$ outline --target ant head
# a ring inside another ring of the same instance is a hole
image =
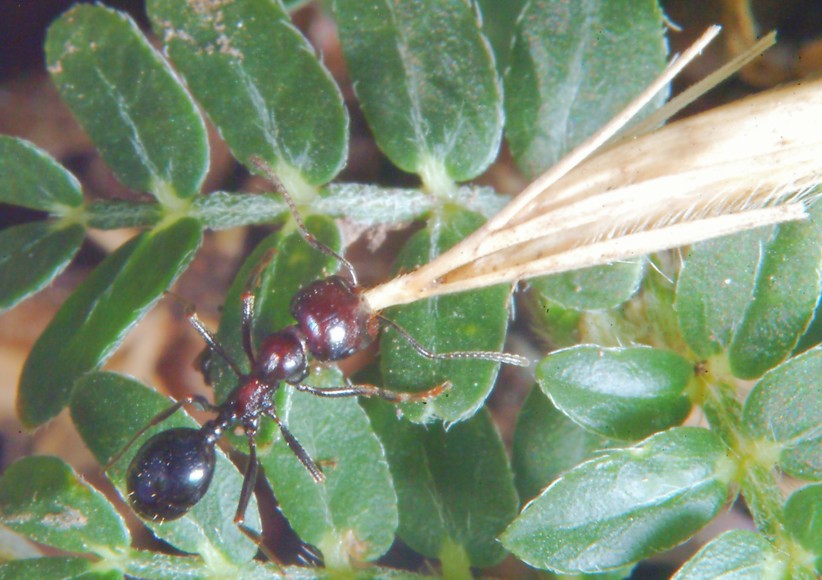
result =
[[[281,381],[295,383],[304,379],[308,373],[308,365],[306,347],[297,326],[290,326],[278,332],[268,335],[261,344],[257,359],[258,360],[256,372],[261,380],[269,385]]]
[[[174,428],[156,434],[143,445],[130,463],[127,474],[128,499],[135,512],[144,518],[158,521],[173,520],[182,516],[201,499],[208,489],[214,472],[215,460],[214,444],[202,430],[187,428]]]
[[[307,347],[314,357],[322,361],[333,361],[345,358],[364,348],[376,337],[378,326],[375,314],[363,300],[357,287],[347,280],[339,276],[330,276],[308,285],[295,295],[291,305],[291,312],[304,336]]]

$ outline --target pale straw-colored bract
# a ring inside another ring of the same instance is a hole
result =
[[[619,261],[765,225],[807,218],[806,206],[821,195],[814,187],[822,181],[822,132],[818,131],[822,113],[822,80],[804,82],[768,91],[637,136],[663,122],[666,117],[719,81],[713,77],[681,99],[675,99],[658,114],[617,139],[613,137],[719,33],[718,27],[712,27],[686,52],[671,61],[662,75],[616,117],[523,190],[507,206],[467,238],[426,265],[365,292],[365,299],[376,310],[431,297]],[[716,74],[721,81],[773,41],[772,35]]]

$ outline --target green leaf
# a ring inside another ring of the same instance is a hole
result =
[[[79,379],[71,403],[72,419],[85,443],[100,463],[105,464],[122,449],[135,432],[149,423],[157,414],[171,406],[171,401],[134,380],[114,373],[92,372]],[[218,447],[214,476],[207,494],[181,519],[163,523],[144,521],[154,534],[182,551],[200,554],[215,567],[229,566],[231,562],[242,563],[251,559],[257,551],[257,546],[243,534],[233,522],[240,494],[242,477]],[[130,461],[147,438],[160,431],[175,427],[198,427],[198,423],[179,410],[170,418],[149,430],[106,472],[120,493],[125,498],[125,476]],[[246,514],[246,524],[253,529],[259,529],[259,518],[253,497]]]
[[[732,530],[716,538],[699,550],[674,576],[671,580],[710,580],[720,578],[731,578],[735,580],[759,580],[769,578],[777,579],[785,577],[786,564],[782,556],[775,551],[772,545],[757,533],[745,530]]]
[[[189,198],[197,193],[208,169],[209,155],[206,129],[196,107],[165,61],[151,46],[128,15],[98,6],[80,4],[66,12],[50,26],[46,42],[46,54],[50,73],[62,96],[94,142],[103,157],[124,184],[133,189],[151,193],[163,204],[176,206],[175,198]]]
[[[226,295],[217,338],[227,352],[242,368],[250,371],[242,345],[242,294],[247,290],[253,290],[255,295],[254,338],[257,345],[270,333],[277,331],[295,323],[290,311],[290,304],[295,294],[307,284],[335,270],[337,265],[335,259],[324,255],[307,243],[297,231],[286,235],[279,231],[262,240],[245,261]],[[334,222],[326,218],[312,216],[306,220],[306,226],[321,241],[337,251],[341,245],[341,234]],[[214,356],[213,377],[218,400],[224,400],[237,385],[237,378],[225,363]]]
[[[530,281],[531,286],[543,296],[566,308],[584,311],[609,309],[618,306],[632,297],[640,287],[645,270],[645,259],[634,259],[615,263],[538,278]]]
[[[683,542],[712,519],[722,508],[726,500],[730,469],[723,444],[715,434],[702,428],[679,427],[653,436],[636,447],[614,451],[585,463],[566,473],[527,506],[501,537],[503,545],[531,566],[568,574],[604,572],[625,566]]]
[[[334,8],[345,57],[364,113],[381,149],[401,169],[422,175],[425,184],[439,193],[448,188],[448,181],[466,181],[482,173],[495,158],[499,149],[503,119],[501,87],[496,72],[490,46],[480,30],[479,18],[472,4],[463,0],[335,0]]]
[[[95,564],[86,558],[64,557],[45,557],[22,559],[0,564],[0,580],[28,580],[39,578],[52,580],[82,578],[86,580],[93,580],[105,578],[122,578],[121,574],[112,571],[106,572],[93,571]]]
[[[822,574],[822,484],[813,484],[799,489],[790,496],[785,504],[783,520],[787,530],[805,549],[809,550],[815,559],[815,565],[817,573]]]
[[[691,403],[685,391],[694,375],[693,366],[687,360],[672,352],[643,347],[606,349],[595,346],[579,346],[552,353],[540,362],[537,369],[537,379],[540,386],[558,408],[580,426],[610,438],[626,440],[638,440],[658,431],[680,424],[690,413]]]
[[[481,407],[494,385],[500,364],[478,360],[430,360],[419,355],[406,340],[391,329],[385,329],[381,341],[381,368],[386,387],[395,391],[416,392],[428,389],[449,380],[453,387],[441,396],[424,404],[418,403],[402,405],[405,416],[414,422],[426,422],[438,417],[447,422],[456,422],[470,417]],[[510,288],[503,285],[472,292],[434,298],[387,310],[385,315],[405,329],[424,347],[436,353],[463,351],[500,351],[505,340],[510,304]],[[410,271],[451,247],[481,224],[480,216],[459,210],[455,210],[429,223],[428,227],[414,235],[399,255],[396,265],[397,270]]]
[[[49,155],[29,142],[8,136],[0,136],[0,202],[50,212],[59,215],[71,213],[72,208],[79,208],[83,202],[82,188],[76,178]]]
[[[540,389],[535,387],[531,391],[520,410],[514,434],[512,457],[512,463],[517,489],[521,498],[526,499],[533,498],[559,475],[595,455],[597,451],[609,446],[609,440],[582,428],[568,418],[552,404],[550,400]]]
[[[501,76],[507,68],[516,28],[516,21],[528,0],[507,0],[503,2],[496,0],[476,0],[482,16],[481,26],[483,32],[488,39],[493,49],[497,71]]]
[[[200,244],[202,236],[199,222],[190,218],[185,218],[165,228],[141,235],[124,245],[111,255],[86,279],[63,305],[32,349],[24,366],[19,387],[17,405],[19,415],[26,426],[37,426],[53,418],[68,403],[74,381],[85,372],[99,367],[116,349],[129,329],[145,314],[190,262]]]
[[[110,551],[121,552],[130,545],[130,536],[123,520],[103,494],[81,481],[67,464],[55,457],[37,456],[22,459],[8,467],[0,482],[0,522],[17,532],[41,543],[71,552],[90,552],[105,556]]]
[[[170,57],[239,160],[253,167],[248,158],[255,155],[267,160],[291,192],[298,196],[305,183],[319,185],[332,179],[341,169],[347,157],[348,118],[339,89],[306,40],[292,24],[279,2],[250,0],[210,3],[169,0],[148,1],[149,16]]]
[[[386,552],[393,542],[398,520],[397,502],[384,452],[364,411],[353,398],[324,398],[297,392],[286,385],[282,396],[276,397],[279,416],[313,459],[323,468],[326,478],[325,483],[317,484],[280,436],[274,444],[260,452],[261,461],[283,512],[301,539],[320,548],[327,565],[332,568],[348,567],[349,558],[355,562],[374,560]],[[314,374],[305,382],[320,388],[345,386],[340,373],[328,371],[322,375]]]
[[[748,379],[756,378],[782,361],[790,354],[812,319],[822,288],[822,202],[809,209],[810,220],[778,226],[776,234],[768,243],[756,280],[753,297],[730,345],[729,358],[731,369],[735,376]]]
[[[294,391],[285,385],[276,398],[279,416],[314,459],[324,467],[327,481],[317,485],[278,433],[273,443],[258,437],[258,454],[284,514],[303,540],[318,546],[329,566],[347,566],[349,558],[358,561],[376,559],[390,547],[397,526],[396,500],[384,454],[366,416],[354,399],[326,399]],[[254,285],[250,279],[268,253],[277,250],[260,273],[256,304],[254,334],[258,344],[266,335],[294,323],[289,307],[292,298],[301,287],[336,268],[335,259],[323,255],[307,244],[296,231],[288,235],[274,234],[263,241],[246,261],[228,294],[218,338],[228,352],[245,366],[240,333],[241,293]],[[312,217],[305,223],[312,233],[335,249],[340,248],[340,234],[335,224],[326,218]],[[317,387],[342,386],[341,376],[330,371],[309,376],[304,382]],[[224,395],[237,386],[237,379],[216,360],[218,392]]]
[[[514,158],[526,175],[533,177],[543,172],[608,121],[655,78],[665,66],[667,48],[664,36],[665,20],[656,0],[625,2],[598,0],[587,2],[566,2],[562,0],[531,0],[518,20],[518,29],[510,57],[510,68],[505,80],[506,133]],[[659,106],[667,95],[660,94],[653,105]]]
[[[798,354],[806,350],[822,343],[822,295],[820,295],[820,299],[817,304],[814,314],[813,319],[798,343],[796,348],[793,354]]]
[[[202,558],[187,556],[172,555],[155,552],[131,550],[125,569],[130,578],[149,578],[157,580],[232,578],[234,580],[262,580],[274,578],[287,578],[291,580],[315,580],[324,576],[318,568],[299,567],[295,566],[279,567],[275,563],[252,560],[238,564],[229,571],[212,569]]]
[[[822,347],[817,347],[784,363],[766,374],[752,389],[745,402],[742,414],[742,424],[746,426],[750,437],[777,444],[779,453],[778,464],[786,472],[800,479],[822,480],[822,411],[820,385],[822,374]]]
[[[0,312],[11,308],[21,301],[47,286],[57,275],[63,271],[79,249],[84,236],[84,228],[78,224],[62,228],[51,222],[36,222],[13,227],[0,231]]]
[[[691,350],[700,358],[705,359],[722,352],[730,345],[733,334],[742,320],[746,307],[751,300],[755,281],[763,256],[765,243],[772,235],[774,228],[768,227],[719,238],[696,244],[689,251],[677,281],[675,306],[683,336]]]
[[[457,548],[466,554],[472,566],[485,567],[497,563],[506,554],[495,538],[515,515],[518,501],[503,443],[491,420],[490,414],[484,409],[469,419],[451,426],[447,431],[440,425],[418,426],[397,418],[395,406],[379,401],[364,401],[374,427],[385,447],[399,502],[400,515],[399,536],[411,547],[429,558],[443,558],[447,550]]]

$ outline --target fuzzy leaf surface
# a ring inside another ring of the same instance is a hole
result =
[[[136,431],[145,426],[154,416],[171,406],[173,402],[131,378],[108,372],[92,372],[80,379],[71,402],[71,416],[84,442],[100,463],[105,464],[122,449]],[[145,520],[144,524],[157,536],[182,551],[215,558],[222,565],[241,564],[251,559],[257,551],[256,545],[243,535],[233,521],[240,494],[242,477],[233,464],[218,447],[214,475],[207,493],[188,513],[178,520],[161,523]],[[125,478],[130,461],[147,439],[160,431],[176,427],[198,428],[198,424],[184,412],[179,411],[164,422],[148,430],[106,473],[122,497],[126,496]],[[253,497],[246,514],[246,524],[253,529],[260,529],[256,502]]]
[[[81,578],[85,580],[114,580],[123,578],[122,573],[113,570],[107,571],[97,571],[93,569],[94,563],[85,558],[77,557],[59,556],[61,557],[42,557],[22,559],[7,562],[0,564],[0,580],[30,580],[34,578],[65,579]]]
[[[699,550],[674,576],[671,580],[706,580],[720,578],[732,578],[736,580],[758,580],[768,578],[783,578],[786,571],[786,564],[770,543],[760,534],[746,530],[732,530],[716,538]]]
[[[822,347],[817,347],[789,360],[766,374],[753,388],[746,399],[743,409],[742,420],[752,438],[777,443],[780,449],[778,463],[783,470],[797,478],[818,481],[822,480],[822,393]]]
[[[784,508],[784,521],[786,529],[805,549],[809,550],[815,559],[816,572],[822,575],[822,484],[812,484],[799,489],[788,498]]]
[[[765,245],[773,233],[773,226],[723,237],[696,244],[690,249],[677,281],[675,306],[684,339],[697,356],[706,359],[727,349],[751,299],[757,274],[765,252]]]
[[[593,457],[597,451],[609,446],[609,439],[582,428],[568,418],[556,408],[537,385],[531,391],[520,410],[515,429],[512,453],[512,466],[519,495],[524,501],[534,497],[560,474]]]
[[[491,48],[480,29],[479,17],[472,4],[461,0],[334,0],[335,13],[345,56],[361,106],[380,148],[400,169],[436,179],[443,173],[452,181],[465,181],[477,176],[495,159],[500,145],[503,118],[501,84],[497,76]]]
[[[476,0],[482,16],[482,31],[488,39],[493,49],[498,73],[502,76],[507,67],[516,28],[516,21],[527,1],[523,0],[507,0],[503,3],[496,0]]]
[[[123,520],[104,495],[79,479],[69,466],[59,459],[51,456],[32,456],[21,459],[7,468],[0,482],[0,522],[17,532],[40,543],[55,547],[69,552],[106,554],[109,550],[117,552],[122,551],[130,545],[130,536]]]
[[[400,512],[399,535],[409,546],[430,558],[440,558],[446,550],[457,548],[466,554],[472,566],[485,567],[496,563],[506,555],[496,538],[516,513],[518,500],[504,446],[487,410],[483,409],[468,420],[453,425],[447,431],[440,425],[419,426],[397,418],[395,406],[379,401],[365,401],[365,405],[375,429],[384,445],[397,491]]]
[[[385,329],[381,339],[381,369],[386,387],[396,391],[419,392],[450,380],[452,388],[443,395],[424,404],[416,403],[402,405],[405,417],[416,422],[426,422],[438,417],[449,423],[467,419],[481,407],[494,385],[499,369],[499,363],[477,360],[431,360],[420,355],[393,329]],[[501,351],[506,336],[510,303],[510,290],[506,285],[500,285],[473,292],[433,298],[386,310],[385,315],[403,328],[428,350],[437,353],[460,351]],[[429,221],[428,227],[414,235],[400,253],[396,263],[396,269],[407,271],[427,262],[452,246],[480,225],[483,221],[478,215],[455,209],[436,220]]]
[[[277,398],[278,414],[307,452],[323,469],[327,481],[316,484],[281,436],[260,453],[261,461],[282,510],[301,539],[319,547],[328,565],[374,560],[386,552],[393,542],[398,523],[397,500],[385,454],[366,414],[354,398],[325,398],[299,392],[285,386]],[[345,386],[340,372],[329,370],[321,374],[314,374],[304,382],[320,388]]]
[[[809,209],[809,220],[781,225],[768,243],[757,276],[753,292],[753,298],[749,303],[729,349],[729,360],[734,376],[747,379],[757,378],[789,356],[810,323],[822,289],[822,203],[817,203]]]
[[[181,2],[174,0],[151,0],[147,8],[154,28],[162,39],[170,57],[239,160],[250,167],[249,159],[252,155],[264,158],[294,194],[298,196],[302,183],[318,185],[331,180],[341,169],[347,157],[348,119],[339,89],[306,40],[292,23],[279,1],[235,0],[231,2]]]
[[[50,222],[35,222],[12,227],[0,231],[0,313],[11,308],[21,301],[45,287],[64,270],[79,249],[86,231],[79,224],[61,228]]]
[[[33,347],[24,366],[19,386],[17,403],[18,413],[26,426],[37,426],[53,418],[68,403],[75,380],[83,374],[100,366],[116,349],[130,328],[137,323],[186,267],[198,249],[202,238],[201,226],[196,220],[185,218],[165,228],[140,235],[125,244],[103,261],[62,306]]]
[[[84,201],[80,184],[74,176],[48,154],[30,143],[21,139],[5,136],[0,137],[0,202],[59,214],[65,213],[68,209],[80,207]]]
[[[510,68],[505,80],[506,135],[515,159],[526,175],[533,177],[543,172],[608,121],[655,78],[664,69],[667,52],[664,17],[655,0],[625,1],[594,0],[583,2],[567,2],[560,0],[535,0],[528,3],[518,21],[518,29],[510,57]],[[667,95],[661,94],[652,106],[659,106]]]
[[[62,96],[93,141],[107,163],[125,185],[138,191],[151,193],[162,203],[174,204],[174,198],[189,198],[197,194],[208,169],[209,151],[205,125],[195,105],[168,65],[126,14],[96,5],[78,4],[65,13],[50,26],[46,42],[46,56],[50,73]]]
[[[721,509],[726,500],[729,479],[723,443],[714,433],[700,428],[678,427],[651,437],[635,447],[613,451],[583,464],[566,473],[527,506],[500,538],[504,546],[531,566],[566,574],[595,573],[621,568],[683,542],[712,519]]]
[[[684,391],[695,373],[690,362],[673,352],[643,347],[607,349],[585,345],[554,352],[542,360],[537,369],[537,379],[540,386],[558,408],[580,426],[610,438],[635,441],[661,430],[681,424],[690,412],[691,403]]]
[[[604,310],[616,307],[631,298],[639,289],[645,270],[645,259],[634,259],[622,262],[562,273],[530,280],[531,286],[545,297],[564,307],[582,311]]]

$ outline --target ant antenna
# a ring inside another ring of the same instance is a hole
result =
[[[530,366],[530,361],[526,358],[522,356],[504,352],[484,351],[459,351],[444,353],[435,353],[428,350],[424,347],[411,335],[397,323],[379,314],[377,316],[381,322],[388,325],[396,331],[422,356],[430,359],[439,360],[454,360],[465,359],[486,360],[515,366],[526,367]]]
[[[274,185],[276,190],[281,193],[288,206],[290,211],[299,231],[305,240],[313,247],[322,253],[332,256],[340,262],[348,271],[352,282],[355,287],[359,285],[354,267],[347,259],[320,241],[307,229],[295,203],[293,199],[268,163],[260,157],[255,155],[249,158],[250,162],[259,171]]]

